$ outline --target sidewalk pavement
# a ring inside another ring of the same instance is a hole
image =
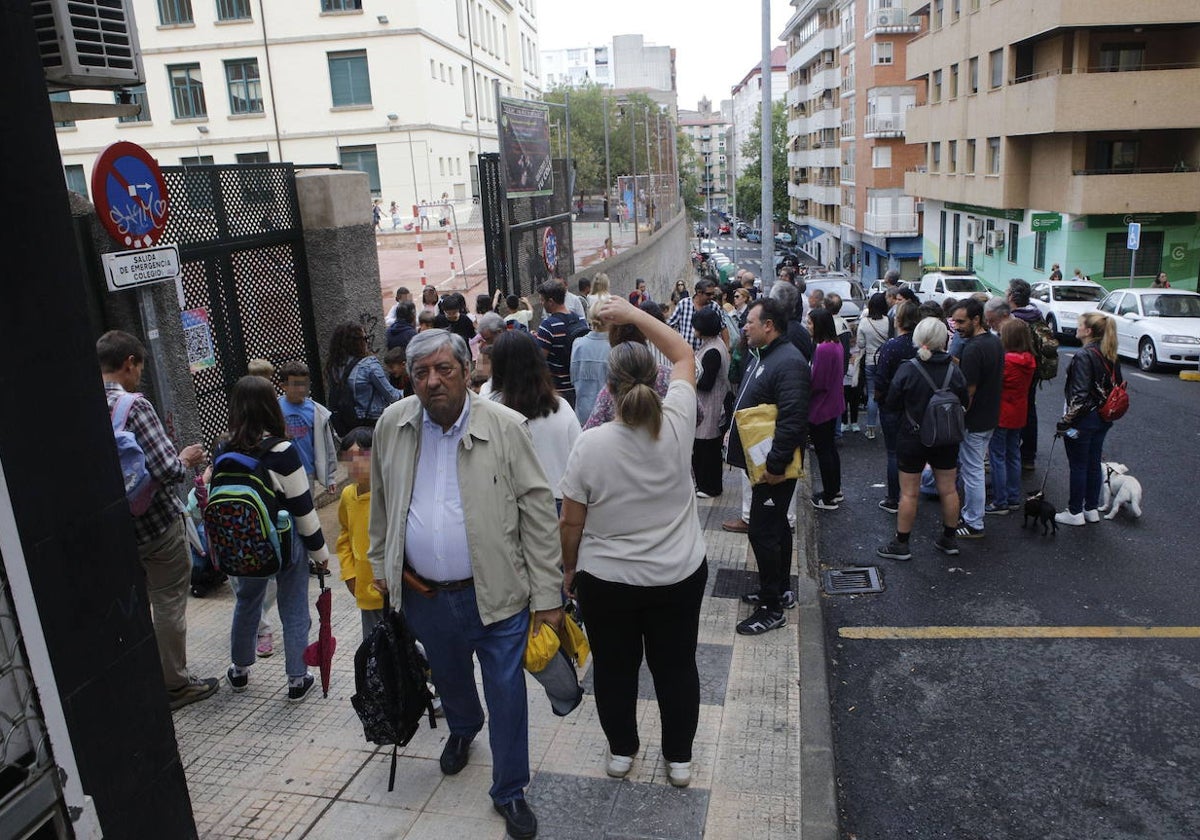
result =
[[[660,729],[652,682],[644,666],[639,692],[643,750],[626,780],[609,779],[604,770],[607,749],[591,692],[590,664],[580,675],[587,693],[580,707],[563,719],[553,716],[541,686],[527,676],[532,780],[526,795],[540,822],[539,837],[549,840],[730,838],[791,839],[800,836],[800,764],[799,609],[788,613],[788,626],[760,637],[738,637],[733,624],[751,611],[737,597],[755,586],[756,576],[745,536],[721,531],[721,522],[741,514],[738,473],[726,471],[726,492],[716,500],[699,500],[701,522],[707,542],[710,577],[702,609],[698,653],[702,705],[694,752],[692,785],[687,790],[670,787],[660,752]],[[348,699],[354,691],[353,654],[361,639],[360,619],[352,597],[337,578],[334,559],[333,626],[338,642],[328,699],[317,691],[299,706],[286,703],[279,618],[274,614],[276,654],[253,667],[247,693],[234,696],[224,681],[216,697],[176,712],[174,720],[200,837],[333,840],[504,838],[506,830],[487,797],[492,763],[485,732],[475,741],[468,766],[458,775],[444,778],[437,763],[449,730],[424,726],[401,753],[394,793],[386,792],[391,749],[368,744]],[[225,675],[233,594],[222,588],[189,604],[189,662],[199,676]],[[326,540],[332,544],[338,532],[336,504],[320,509]]]

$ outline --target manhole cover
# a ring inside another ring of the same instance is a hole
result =
[[[757,590],[759,581],[757,571],[723,568],[717,568],[711,597],[735,599],[740,598],[743,594]],[[794,593],[797,588],[797,575],[792,575],[789,580],[789,587]]]
[[[856,568],[831,569],[823,572],[823,588],[826,594],[845,594],[878,593],[883,591],[883,585],[878,567],[854,567]]]

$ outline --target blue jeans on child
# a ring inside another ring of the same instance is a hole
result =
[[[523,663],[530,618],[527,608],[506,619],[484,626],[480,618],[474,587],[453,591],[439,591],[430,599],[405,586],[402,594],[403,609],[413,631],[424,646],[451,733],[471,739],[483,728],[485,719],[475,682],[472,654],[479,659],[485,698],[490,718],[488,728],[493,761],[491,799],[500,806],[521,797],[530,779],[528,739],[528,711]]]
[[[290,561],[274,577],[278,592],[277,603],[283,630],[286,672],[289,678],[301,678],[308,672],[303,660],[311,623],[310,612],[308,554],[294,527]],[[240,667],[248,667],[256,661],[256,639],[260,620],[263,613],[263,601],[270,578],[230,578],[237,597],[233,612],[231,635],[231,659],[233,664]]]
[[[1000,508],[1024,502],[1021,483],[1021,429],[996,428],[989,443],[989,455],[993,492],[993,505]]]

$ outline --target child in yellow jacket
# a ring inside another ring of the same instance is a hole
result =
[[[336,547],[340,562],[341,576],[361,611],[362,627],[364,640],[383,617],[383,597],[373,584],[373,573],[367,558],[369,539],[368,529],[371,481],[370,464],[373,430],[367,427],[357,427],[347,433],[340,445],[340,456],[347,466],[350,483],[342,492],[339,507],[339,520],[341,528]]]

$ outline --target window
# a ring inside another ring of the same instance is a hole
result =
[[[1014,264],[1018,262],[1018,239],[1020,227],[1018,223],[1009,223],[1008,230],[1007,251],[1007,261]]]
[[[214,158],[210,155],[203,155],[201,156],[189,156],[180,158],[181,165],[186,166],[210,166],[214,164]]]
[[[87,180],[84,171],[84,166],[75,164],[77,165],[68,165],[64,167],[64,174],[67,186],[70,191],[81,194],[85,197],[88,197]]]
[[[457,28],[458,34],[465,37],[467,33],[464,18],[464,7],[463,9],[464,0],[455,0],[455,5]]]
[[[930,153],[929,172],[936,173],[940,171],[941,157],[941,142],[934,142],[930,144]]]
[[[269,172],[257,168],[253,168],[237,172],[242,200],[244,204],[263,204],[268,203],[272,200],[273,194]],[[265,151],[260,152],[238,153],[235,157],[237,164],[269,164],[269,153]]]
[[[447,80],[446,68],[444,64],[439,63],[439,72],[440,78],[442,82],[446,82]]]
[[[1139,156],[1139,140],[1100,140],[1095,143],[1094,150],[1094,157],[1090,168],[1104,172],[1129,172],[1137,169]]]
[[[930,25],[931,29],[939,29],[943,26],[944,20],[944,4],[945,0],[933,0],[932,9],[932,17]]]
[[[994,238],[995,221],[990,218],[985,220],[985,256],[994,256],[994,249],[992,242]]]
[[[341,166],[346,169],[364,172],[368,174],[370,192],[377,197],[381,196],[381,184],[376,146],[372,145],[367,146],[339,147],[339,157]]]
[[[151,118],[146,90],[143,84],[125,91],[125,99],[130,104],[137,104],[141,106],[140,110],[136,115],[127,117],[118,117],[118,123],[150,122]],[[121,93],[114,93],[114,100],[119,104],[122,98]]]
[[[1099,50],[1100,68],[1101,72],[1120,72],[1141,70],[1144,63],[1145,44],[1137,43],[1127,43],[1123,44],[1103,44]]]
[[[957,173],[957,152],[958,140],[950,140],[947,144],[947,171],[950,173]]]
[[[333,106],[338,107],[372,104],[367,57],[366,50],[328,53],[328,60]]]
[[[163,26],[189,24],[193,23],[193,14],[190,0],[158,0],[158,5],[160,21]]]
[[[987,174],[992,175],[999,175],[1001,167],[1001,142],[999,137],[992,137],[987,139],[987,153],[988,157],[987,164]]]
[[[979,87],[978,77],[979,65],[979,61],[978,57],[971,57],[968,63],[968,94],[977,94]]]
[[[949,75],[949,89],[948,96],[951,100],[958,96],[959,77],[959,64],[954,64],[950,66]]]
[[[976,142],[973,138],[966,141],[966,151],[964,161],[963,171],[969,174],[974,174],[976,170]]]
[[[463,93],[465,114],[469,117],[473,115],[473,93],[470,84],[470,77],[468,68],[465,65],[461,67],[461,77],[462,83],[461,88]]]
[[[70,91],[60,91],[49,94],[49,100],[53,102],[71,102]],[[76,126],[75,122],[71,120],[66,120],[62,121],[56,121],[54,124],[56,128],[71,128]]]
[[[1003,49],[998,49],[989,53],[989,71],[990,77],[989,81],[990,89],[997,89],[1003,85]]]
[[[435,80],[437,79],[436,61],[434,59],[430,59],[430,66],[431,78]]]
[[[961,15],[961,0],[951,0],[952,6],[952,21],[958,21]]]
[[[1164,239],[1164,231],[1148,231],[1143,227],[1140,239],[1140,246],[1133,266],[1137,276],[1156,276],[1162,269],[1162,258]],[[1104,275],[1109,278],[1129,277],[1131,266],[1131,252],[1126,247],[1128,233],[1124,230],[1107,234],[1105,244],[1104,267]]]
[[[199,64],[167,66],[175,119],[193,119],[207,117],[206,103]]]
[[[243,59],[239,60],[226,61],[225,65],[231,114],[247,114],[262,113],[264,109],[258,63],[256,59]]]
[[[250,0],[216,0],[217,15],[217,19],[221,21],[242,20],[247,20],[251,19],[250,5]]]
[[[362,4],[361,0],[321,0],[321,12],[334,12],[357,11],[362,9]]]
[[[1045,262],[1046,248],[1048,233],[1045,231],[1035,231],[1035,251],[1033,263],[1035,270],[1041,271],[1045,271]],[[1124,243],[1124,234],[1121,234],[1122,238],[1122,246]]]
[[[876,42],[872,44],[872,60],[874,65],[891,65],[893,62],[893,42]]]
[[[237,163],[242,164],[258,164],[270,162],[269,153],[265,151],[258,152],[238,153],[235,157]]]
[[[942,94],[943,71],[939,69],[932,72],[931,83],[930,102],[933,103],[941,102]]]
[[[953,215],[952,230],[952,251],[950,257],[951,261],[957,264],[960,250],[961,220],[961,214],[956,213]]]
[[[890,146],[877,146],[872,149],[872,164],[873,168],[890,168],[892,161],[892,150]]]
[[[939,265],[946,265],[946,239],[947,217],[947,211],[940,211],[939,222],[939,252],[938,261]]]

